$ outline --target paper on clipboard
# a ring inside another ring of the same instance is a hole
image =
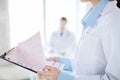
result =
[[[34,35],[34,36],[27,40],[19,44],[18,45],[16,48],[7,53],[8,54],[4,57],[7,59],[8,59],[13,62],[17,63],[21,65],[29,68],[32,69],[37,72],[41,70],[45,65],[45,59],[43,51],[43,48],[41,42],[40,34],[38,31],[38,33]]]
[[[0,56],[0,58],[1,58],[9,62],[19,66],[26,69],[36,73],[42,70],[45,65],[47,65],[59,68],[60,70],[64,70],[63,69],[65,65],[61,63],[52,61],[53,62],[48,62],[45,60],[44,53],[41,41],[40,32],[37,33],[29,39],[19,44],[18,45],[18,46],[12,49],[6,53]]]

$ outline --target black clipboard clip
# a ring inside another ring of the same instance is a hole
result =
[[[5,58],[6,54],[7,53],[5,53],[1,55],[0,58]]]

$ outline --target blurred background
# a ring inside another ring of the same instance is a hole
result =
[[[76,39],[76,45],[78,41],[82,32],[82,28],[81,21],[82,18],[85,14],[89,8],[87,4],[83,3],[82,3],[78,0],[0,0],[0,52],[1,54],[7,51],[16,46],[17,46],[18,43],[23,41],[27,39],[33,35],[37,32],[40,31],[41,34],[42,44],[45,51],[45,55],[47,56],[52,55],[47,52],[49,44],[50,38],[52,34],[55,30],[59,29],[60,18],[62,17],[66,17],[68,21],[67,26],[66,26],[74,35]],[[6,62],[0,59],[0,80],[37,80],[37,78],[33,76],[34,74],[28,71],[16,66]],[[69,55],[66,56],[69,57]]]

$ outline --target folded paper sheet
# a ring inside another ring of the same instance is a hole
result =
[[[27,40],[19,44],[18,45],[16,48],[9,52],[7,54],[5,58],[10,60],[11,61],[12,61],[19,64],[27,67],[36,71],[36,72],[40,71],[43,67],[44,65],[45,67],[45,60],[43,52],[43,49],[41,41],[40,33],[38,31],[38,33],[34,35],[34,36]]]

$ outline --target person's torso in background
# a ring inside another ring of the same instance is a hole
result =
[[[52,49],[54,53],[53,55],[67,56],[72,56],[70,55],[74,54],[75,46],[76,44],[75,37],[72,32],[68,31],[70,30],[65,29],[64,31],[59,30],[52,33],[51,39],[50,42],[51,51]]]

